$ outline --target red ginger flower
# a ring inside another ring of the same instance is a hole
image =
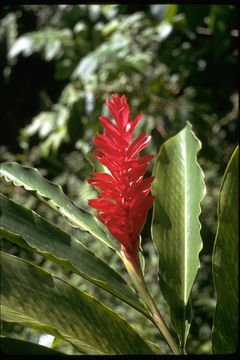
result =
[[[135,119],[131,119],[130,114],[129,107],[125,96],[112,96],[112,100],[107,99],[106,103],[116,123],[112,123],[106,116],[99,116],[100,121],[104,127],[104,134],[97,134],[93,141],[96,147],[95,156],[109,171],[109,173],[94,173],[92,178],[87,181],[92,185],[100,189],[100,198],[89,200],[89,204],[99,211],[98,218],[109,230],[120,243],[122,250],[127,257],[137,256],[139,244],[139,235],[143,227],[146,220],[148,211],[153,202],[153,197],[151,194],[151,184],[154,178],[153,177],[143,178],[148,166],[154,155],[146,155],[138,158],[139,152],[148,145],[152,136],[147,136],[143,133],[138,136],[134,141],[131,141],[134,129],[142,118],[142,112]]]

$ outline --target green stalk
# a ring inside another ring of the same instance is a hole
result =
[[[178,355],[182,354],[177,345],[169,330],[164,321],[149,291],[145,282],[139,261],[139,259],[127,258],[123,252],[118,256],[120,256],[139,294],[143,301],[145,302],[149,309],[151,314],[152,320],[163,336],[174,355]]]

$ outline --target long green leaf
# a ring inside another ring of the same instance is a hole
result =
[[[49,356],[54,355],[52,356],[59,355],[67,355],[63,353],[41,345],[26,341],[18,339],[6,337],[0,337],[1,347],[3,354],[12,355],[44,355]]]
[[[155,198],[152,223],[152,232],[153,240],[159,256],[159,271],[160,285],[163,295],[169,306],[172,323],[178,334],[182,349],[184,350],[190,324],[190,295],[193,283],[200,265],[199,260],[199,253],[202,247],[199,217],[201,211],[200,204],[205,194],[205,187],[203,178],[203,174],[197,162],[196,157],[202,145],[191,130],[191,124],[187,123],[186,127],[176,135],[165,142],[161,147],[155,163],[153,174],[155,177],[152,188],[153,194]]]
[[[6,197],[0,194],[1,207],[0,212],[0,233],[9,240],[17,244],[54,261],[85,278],[116,296],[148,316],[148,313],[141,303],[134,291],[125,281],[121,276],[91,252],[78,240],[77,240],[50,223],[34,212],[15,203]]]
[[[92,297],[80,291],[67,283],[26,261],[11,255],[2,253],[1,256],[1,281],[2,285],[1,294],[1,315],[3,320],[13,322],[43,330],[48,333],[63,339],[71,343],[80,351],[87,354],[153,354],[153,352],[147,344],[135,331],[127,322],[107,307]]]
[[[41,200],[45,202],[55,210],[59,211],[68,221],[70,225],[80,228],[82,230],[87,231],[110,247],[116,250],[117,244],[109,234],[103,230],[103,227],[96,218],[85,210],[78,208],[63,192],[61,187],[43,178],[37,169],[29,167],[25,167],[13,162],[2,163],[0,171],[0,175],[5,177],[7,181],[12,181],[17,186],[23,186],[26,190],[35,192]]]
[[[238,323],[239,319],[238,314],[239,305],[238,300],[238,274],[239,266],[238,262],[239,246],[239,214],[238,203],[239,197],[238,188],[239,174],[238,170],[239,154],[239,148],[237,147],[232,156],[227,167],[223,178],[219,195],[218,206],[218,227],[214,246],[213,265],[213,273],[214,283],[217,295],[217,303],[214,318],[212,340],[212,352],[215,354],[226,354],[235,353],[237,349],[239,337],[238,336]]]

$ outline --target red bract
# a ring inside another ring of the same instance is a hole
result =
[[[139,135],[136,139],[132,141],[133,132],[142,117],[142,113],[132,120],[130,114],[129,107],[125,96],[120,97],[116,96],[112,96],[112,100],[107,99],[106,103],[115,121],[111,122],[107,117],[103,116],[99,118],[104,128],[104,134],[98,134],[93,140],[96,147],[95,155],[98,160],[108,169],[108,173],[94,173],[93,178],[88,180],[91,185],[100,189],[100,198],[89,200],[89,204],[99,211],[98,217],[101,221],[121,244],[121,247],[126,256],[130,257],[137,253],[139,244],[139,235],[145,223],[148,211],[153,202],[153,197],[151,194],[151,185],[153,177],[143,178],[147,168],[154,155],[149,155],[138,157],[141,150],[147,146],[151,138],[143,133]]]

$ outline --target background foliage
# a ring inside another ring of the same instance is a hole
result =
[[[204,245],[200,255],[201,265],[193,291],[193,320],[187,345],[188,353],[210,353],[210,336],[215,299],[211,270],[211,258],[216,225],[217,195],[224,170],[237,141],[237,85],[236,81],[237,51],[237,11],[232,5],[12,5],[1,7],[0,42],[1,55],[0,60],[2,89],[0,96],[2,107],[2,133],[1,160],[17,161],[24,165],[38,167],[44,176],[62,186],[64,190],[75,203],[87,207],[87,199],[95,196],[94,190],[85,181],[91,174],[91,161],[92,137],[100,128],[97,117],[106,112],[105,99],[115,93],[126,94],[134,117],[143,109],[144,119],[138,128],[152,134],[153,140],[146,153],[157,153],[161,144],[185,126],[187,119],[193,124],[194,131],[203,144],[199,161],[205,174],[207,194],[203,202],[202,220],[202,234]],[[62,278],[100,299],[132,323],[140,333],[165,347],[151,323],[145,326],[146,319],[107,293],[68,271],[64,271],[52,262],[13,245],[4,239],[1,244],[5,251],[31,260],[56,275],[60,273]],[[167,313],[166,303],[159,296],[157,281],[157,257],[150,238],[150,215],[143,232],[143,248],[146,258],[146,277],[160,310]],[[62,228],[70,230],[64,222],[46,207],[21,189],[2,182],[1,191],[19,203],[37,211]],[[84,242],[92,250],[128,279],[122,265],[115,256],[98,242],[92,242],[86,233]],[[40,333],[18,325],[2,323],[3,333],[38,343]],[[73,355],[77,350],[62,341],[56,348]]]

